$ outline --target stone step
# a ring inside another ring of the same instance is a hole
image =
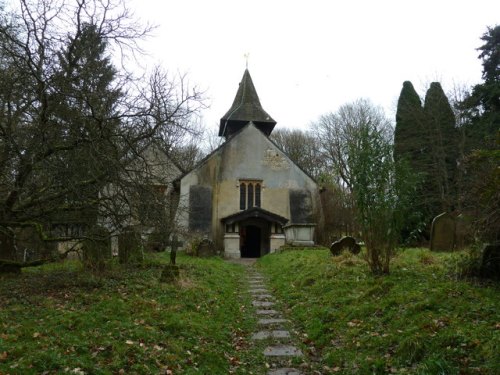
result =
[[[275,303],[276,302],[268,301],[252,301],[252,306],[257,307],[270,307],[274,305]]]
[[[265,300],[274,299],[274,297],[270,294],[254,294],[252,297],[257,300]]]
[[[280,339],[284,338],[288,338],[291,336],[290,335],[289,331],[283,330],[274,330],[270,331],[261,331],[257,332],[252,335],[252,340],[263,340],[269,338]]]
[[[279,313],[278,311],[271,309],[260,309],[262,310],[257,310],[256,313],[258,315],[278,315]]]
[[[275,369],[268,372],[267,375],[304,375],[299,370],[291,368],[278,368],[280,369]]]
[[[250,288],[255,289],[259,288],[263,288],[267,287],[263,284],[254,284],[250,285]]]
[[[263,352],[265,356],[279,357],[280,356],[290,356],[295,357],[302,356],[303,354],[301,350],[294,346],[290,345],[277,345],[273,346],[270,346],[266,348]]]
[[[249,290],[251,294],[258,294],[265,293],[269,293],[269,291],[267,289],[263,288],[254,288]]]
[[[287,319],[279,318],[262,318],[264,319],[259,319],[257,323],[260,325],[271,325],[283,323],[288,322],[288,320]]]

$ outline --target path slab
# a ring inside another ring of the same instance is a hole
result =
[[[265,285],[261,283],[257,284],[251,284],[250,287],[251,288],[255,289],[260,288],[265,288]]]
[[[291,368],[280,368],[278,369],[272,370],[267,373],[267,375],[304,375],[299,370]]]
[[[274,305],[275,303],[276,302],[268,301],[252,301],[252,305],[255,307],[270,307]]]
[[[269,293],[269,291],[267,289],[263,288],[252,288],[254,289],[249,289],[250,293],[254,294]]]
[[[270,331],[260,331],[253,334],[251,338],[254,340],[263,340],[269,338],[281,339],[282,338],[287,338],[291,337],[289,331],[283,330],[274,330]]]
[[[279,314],[279,312],[275,310],[271,309],[259,309],[261,310],[257,310],[256,313],[258,315],[275,315]]]
[[[274,297],[270,294],[254,294],[253,297],[254,299],[259,300],[263,300],[274,299]]]
[[[301,350],[294,346],[290,345],[274,345],[276,346],[271,346],[267,347],[264,351],[264,355],[267,356],[292,356],[294,357],[303,355],[301,351]]]
[[[270,325],[288,322],[288,320],[287,319],[279,318],[262,318],[264,319],[259,319],[257,323],[260,325]]]

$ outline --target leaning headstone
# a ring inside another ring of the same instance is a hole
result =
[[[482,277],[495,280],[500,280],[500,242],[492,244],[486,245],[484,249],[483,249],[481,262],[480,275]]]
[[[130,228],[122,232],[118,237],[118,250],[119,262],[123,264],[140,263],[144,260],[144,256],[142,247],[141,236],[138,232]]]
[[[353,237],[347,236],[346,236],[341,239],[331,244],[330,250],[333,256],[337,256],[341,254],[344,249],[348,249],[351,253],[356,254],[358,254],[361,250],[361,249],[360,245],[356,243],[356,241]]]
[[[442,213],[434,218],[431,229],[431,234],[430,251],[453,251],[455,246],[455,219],[451,214],[447,213]]]
[[[209,257],[217,255],[215,246],[213,242],[207,239],[203,239],[199,244],[197,250],[197,256],[200,257]]]

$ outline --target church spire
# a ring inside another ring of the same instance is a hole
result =
[[[269,136],[273,129],[276,123],[262,107],[248,70],[246,69],[231,107],[227,113],[221,118],[220,123],[219,136],[223,136],[227,138],[239,130],[249,122],[253,122],[263,133]]]

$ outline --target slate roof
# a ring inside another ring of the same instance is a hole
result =
[[[235,133],[249,122],[253,122],[263,133],[269,136],[277,122],[263,109],[253,83],[248,69],[246,69],[241,81],[236,95],[232,105],[228,111],[220,120],[219,136],[223,136],[228,137]]]

